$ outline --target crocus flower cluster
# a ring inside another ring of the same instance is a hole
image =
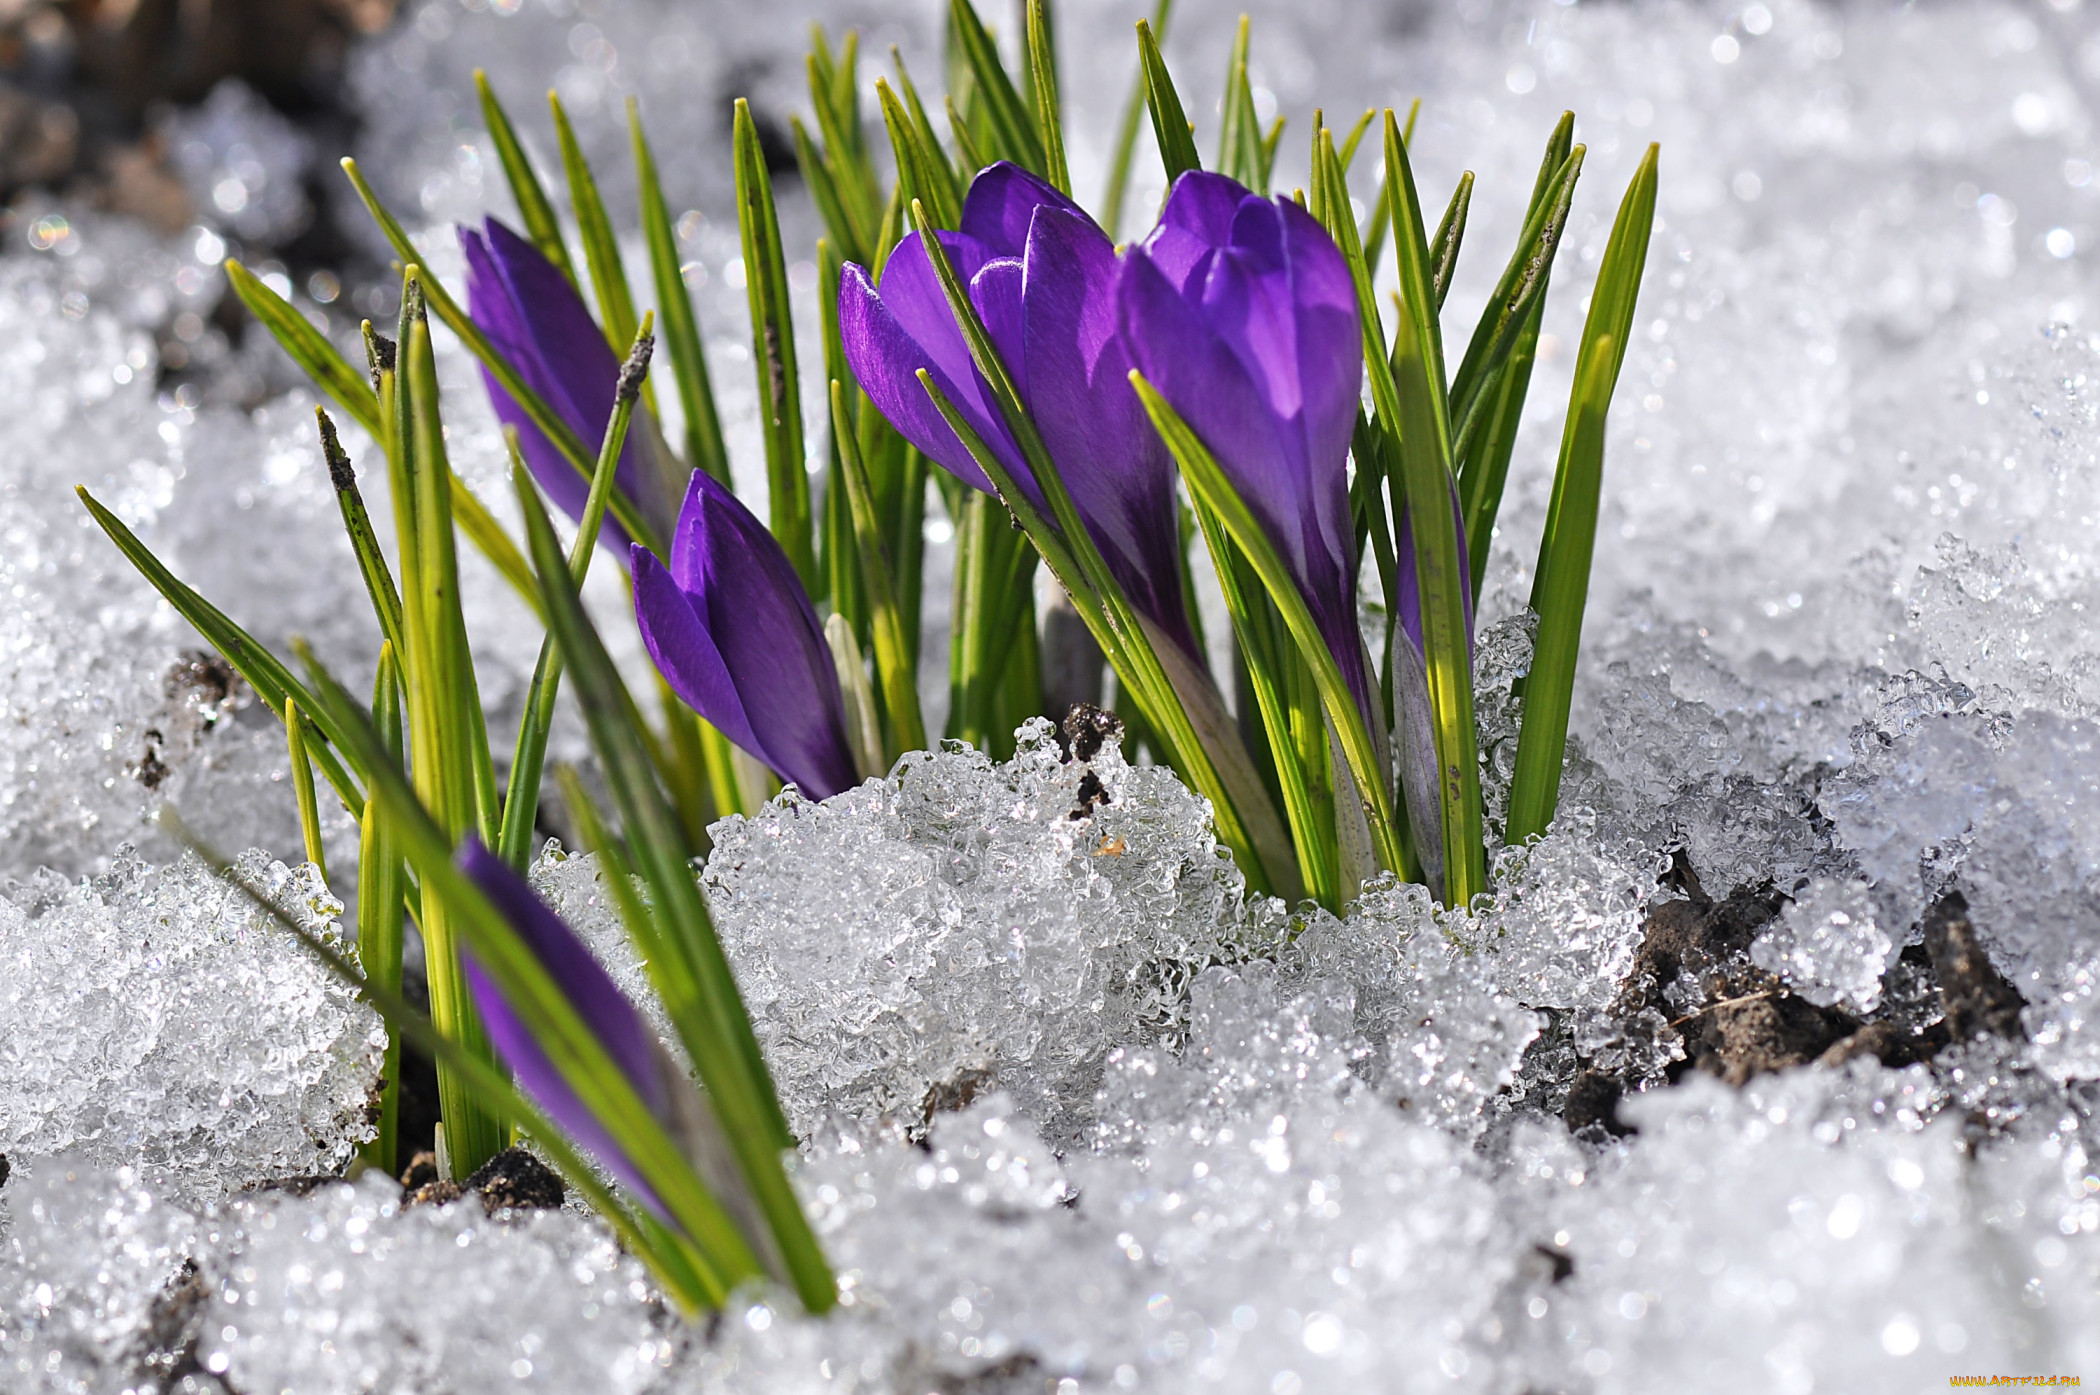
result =
[[[1203,439],[1279,550],[1368,721],[1375,721],[1372,676],[1357,628],[1357,565],[1345,470],[1362,377],[1361,342],[1354,286],[1343,255],[1317,222],[1290,200],[1261,198],[1221,175],[1190,171],[1177,181],[1155,230],[1121,255],[1085,211],[1037,176],[1000,162],[972,182],[958,231],[938,234],[1104,560],[1134,606],[1167,637],[1201,661],[1187,617],[1172,460],[1127,379],[1136,367]],[[650,653],[676,693],[738,745],[818,799],[852,785],[855,772],[834,665],[812,605],[778,544],[726,487],[696,472],[672,530],[668,565],[636,546],[632,555],[637,616]],[[1040,509],[1043,496],[943,296],[920,232],[910,234],[889,257],[878,287],[860,266],[846,267],[838,307],[846,358],[861,386],[902,435],[966,484],[989,492],[992,484],[918,380],[923,369]],[[492,219],[482,233],[465,232],[474,318],[576,428],[608,413],[618,367],[570,284],[523,239]],[[499,415],[518,426],[529,462],[556,502],[580,511],[583,483],[491,380]],[[1419,648],[1419,615],[1402,615],[1402,626]]]
[[[1004,161],[981,172],[967,194],[959,232],[938,234],[1106,564],[1136,609],[1193,656],[1198,651],[1185,614],[1172,460],[1126,379],[1133,359],[1117,327],[1115,296],[1118,262],[1112,241],[1081,208],[1040,178]],[[991,481],[935,407],[916,375],[923,368],[1040,509],[1040,490],[970,353],[937,281],[920,232],[901,241],[885,264],[879,289],[859,266],[846,267],[839,303],[840,330],[848,362],[863,389],[900,433],[964,483],[989,492]]]
[[[669,565],[634,543],[631,558],[639,626],[654,661],[681,699],[738,745],[813,798],[827,798],[856,782],[836,672],[812,605],[779,544],[728,489],[700,471],[691,472],[682,508],[673,513],[654,465],[656,431],[639,410],[614,478],[670,543]],[[526,380],[586,442],[598,439],[612,410],[621,367],[571,282],[526,240],[492,217],[481,230],[459,230],[467,258],[470,315]],[[483,372],[498,419],[518,429],[520,450],[540,487],[572,518],[581,517],[588,484],[495,380]],[[630,542],[608,515],[606,540]]]

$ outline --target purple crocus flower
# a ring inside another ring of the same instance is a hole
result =
[[[677,1117],[670,1094],[672,1087],[690,1088],[664,1069],[664,1058],[642,1017],[575,933],[535,895],[523,877],[471,836],[460,848],[457,863],[526,944],[654,1116],[671,1126]],[[469,954],[462,954],[462,965],[492,1045],[519,1085],[557,1124],[661,1217],[665,1210],[630,1159],[568,1083],[494,983]]]
[[[1368,721],[1373,712],[1372,688],[1357,625],[1357,566],[1345,468],[1360,393],[1362,353],[1354,283],[1343,256],[1323,228],[1294,202],[1261,198],[1221,175],[1192,170],[1178,178],[1157,227],[1121,259],[1115,285],[1117,325],[1130,359],[1205,443],[1282,556]]]
[[[679,697],[732,741],[814,799],[827,798],[858,783],[836,668],[813,607],[783,550],[773,536],[728,489],[703,471],[694,471],[672,536],[668,567],[639,545],[632,547],[633,590],[640,633],[656,666]]]
[[[526,239],[492,216],[480,230],[460,226],[458,233],[466,259],[468,314],[504,357],[588,447],[595,449],[612,414],[621,364],[572,283]],[[585,479],[484,367],[483,378],[498,420],[517,431],[520,452],[541,489],[572,519],[581,518],[590,487]],[[661,535],[669,532],[676,489],[667,485],[654,425],[644,408],[637,408],[614,480]],[[608,513],[603,540],[618,546],[629,539]]]
[[[959,231],[939,234],[1093,540],[1133,606],[1191,655],[1199,655],[1184,607],[1172,461],[1126,378],[1131,362],[1115,332],[1113,243],[1085,212],[1043,179],[1003,161],[977,175],[966,198]],[[1040,509],[1043,497],[951,315],[919,233],[905,237],[884,265],[879,290],[859,265],[846,266],[838,315],[846,358],[862,388],[901,434],[966,484],[989,493],[992,484],[932,402],[915,374],[923,368]]]

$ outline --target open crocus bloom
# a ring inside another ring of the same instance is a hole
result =
[[[632,547],[633,588],[639,629],[656,666],[679,697],[733,742],[811,798],[824,799],[858,783],[837,674],[822,628],[795,570],[773,536],[727,488],[702,471],[694,471],[671,540],[668,567],[639,545]]]
[[[466,259],[468,313],[497,349],[586,445],[595,450],[612,414],[621,364],[571,282],[527,240],[496,219],[487,218],[482,229],[457,229]],[[520,452],[539,486],[572,519],[581,519],[590,484],[484,367],[483,378],[498,420],[517,431]],[[615,482],[660,534],[669,534],[677,494],[665,484],[655,429],[644,408],[638,408],[615,473]],[[608,513],[603,540],[618,546],[629,540]]]
[[[1356,619],[1356,553],[1347,491],[1346,463],[1362,381],[1362,353],[1354,285],[1344,257],[1323,228],[1292,201],[1263,199],[1223,176],[1193,170],[1178,179],[1156,228],[1120,260],[1114,291],[1118,332],[1131,361],[1203,441],[1278,550],[1368,720],[1372,716],[1371,684]]]
[[[959,231],[938,234],[1105,562],[1136,609],[1192,656],[1198,652],[1185,614],[1172,460],[1126,379],[1131,362],[1116,333],[1113,294],[1117,260],[1111,240],[1078,206],[1040,178],[1003,161],[980,172],[968,192]],[[857,264],[846,267],[838,313],[847,360],[862,388],[904,436],[962,481],[988,493],[992,483],[938,411],[916,375],[923,368],[1033,502],[1042,508],[1041,493],[954,320],[918,232],[905,237],[885,264],[879,289]]]

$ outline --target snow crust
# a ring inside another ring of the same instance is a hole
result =
[[[1617,399],[1564,818],[1541,844],[1499,855],[1494,897],[1449,916],[1407,888],[1375,888],[1344,918],[1249,901],[1192,795],[1109,749],[1082,770],[1035,727],[1009,764],[944,750],[819,806],[791,798],[719,828],[706,884],[803,1149],[794,1174],[842,1278],[842,1311],[813,1323],[776,1294],[745,1294],[716,1327],[685,1328],[586,1216],[488,1219],[474,1203],[410,1210],[377,1178],[297,1195],[239,1189],[348,1156],[373,1063],[371,1019],[140,821],[166,798],[222,845],[297,851],[280,734],[243,694],[188,661],[195,642],[83,517],[69,486],[85,481],[185,577],[271,643],[300,631],[355,677],[371,657],[304,398],[267,354],[211,338],[225,219],[167,241],[77,209],[30,210],[0,260],[0,696],[0,910],[0,1389],[42,1391],[516,1389],[704,1392],[1913,1390],[1958,1374],[2100,1371],[2100,646],[2092,640],[2100,502],[2100,151],[2094,131],[2100,29],[2079,5],[1874,11],[1793,3],[1386,6],[1254,4],[1256,102],[1290,114],[1279,182],[1301,182],[1306,116],[1425,97],[1414,152],[1426,202],[1480,174],[1446,337],[1462,333],[1501,262],[1551,119],[1573,106],[1590,153],[1484,603],[1479,665],[1491,809],[1513,756],[1510,687],[1529,659],[1522,614],[1581,307],[1620,189],[1649,139],[1664,142],[1662,200],[1641,317]],[[747,89],[767,115],[798,108],[800,17],[867,25],[866,53],[896,42],[931,85],[937,8],[892,0],[701,9],[660,0],[426,0],[357,58],[367,169],[413,221],[439,275],[457,268],[443,223],[502,202],[466,76],[486,65],[543,154],[552,149],[534,94],[556,85],[624,208],[622,99],[636,91],[653,126],[739,462],[758,458],[720,97]],[[1922,927],[1957,891],[1977,946],[2021,1000],[2011,1033],[1950,1042],[1899,1068],[1844,1050],[1731,1085],[1691,1062],[1717,990],[1915,1036],[1948,1026]],[[1077,184],[1095,190],[1128,71],[1126,6],[1076,0],[1059,8]],[[232,96],[192,118],[202,178],[267,209],[309,154]],[[489,574],[467,577],[489,705],[507,730],[538,635]],[[534,876],[627,982],[640,982],[589,859],[551,850]],[[501,512],[500,445],[468,364],[443,347],[454,460]],[[1230,15],[1187,10],[1167,46],[1206,142]],[[1657,958],[1655,926],[1702,904],[1768,908],[1726,956]],[[192,385],[157,388],[150,338],[197,316]],[[782,186],[792,261],[816,232],[805,197]],[[322,922],[337,913],[307,872],[283,872]],[[330,865],[354,863],[353,831],[337,819]],[[1160,194],[1142,149],[1135,209]],[[1626,1094],[1583,1112],[1600,1078]]]

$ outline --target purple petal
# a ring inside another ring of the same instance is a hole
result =
[[[1046,209],[1037,214],[1028,241],[1024,298],[1024,348],[1030,409],[1082,517],[1131,602],[1192,654],[1199,652],[1188,626],[1181,582],[1180,547],[1172,459],[1128,381],[1130,359],[1115,331],[1114,287],[1117,265],[1112,243],[1086,215]]]
[[[668,572],[636,560],[636,615],[652,657],[680,697],[737,743],[812,798],[825,799],[857,783],[835,668],[813,608],[778,542],[727,488],[702,472],[694,473],[673,539]]]
[[[1228,243],[1239,205],[1249,200],[1264,202],[1236,182],[1224,176],[1201,171],[1188,171],[1178,178],[1161,213],[1160,222],[1143,242],[1145,252],[1177,289],[1186,289],[1205,254]]]
[[[1188,175],[1178,182],[1160,231],[1126,256],[1117,285],[1119,331],[1136,364],[1200,436],[1277,547],[1360,703],[1369,714],[1369,679],[1356,626],[1355,542],[1347,504],[1346,461],[1361,374],[1361,352],[1347,267],[1323,230],[1292,205],[1255,198],[1227,179]]]
[[[480,232],[465,228],[458,230],[468,264],[468,313],[525,380],[588,447],[597,445],[613,412],[620,362],[572,284],[528,241],[492,217]],[[558,506],[573,519],[582,516],[589,483],[484,369],[483,376],[499,420],[517,429],[527,466]],[[669,532],[672,504],[655,459],[655,431],[644,409],[638,409],[614,476],[618,487],[640,507],[660,532]],[[624,544],[627,535],[608,519],[605,539]]]
[[[1419,654],[1425,647],[1416,555],[1410,511],[1403,506],[1397,531],[1396,567],[1398,622]],[[1458,549],[1458,572],[1461,579],[1461,594],[1470,655],[1475,621],[1470,573],[1469,552],[1462,506],[1454,479],[1451,485],[1452,506]]]
[[[991,492],[991,483],[932,401],[916,374],[921,367],[932,371],[952,403],[958,399],[926,353],[902,327],[856,263],[845,266],[840,292],[839,319],[844,353],[854,377],[886,420],[907,440],[963,482],[983,492]],[[981,435],[986,425],[974,422]]]
[[[648,1029],[641,1016],[574,932],[534,894],[525,880],[470,835],[459,850],[457,862],[529,948],[651,1112],[665,1119],[670,1105],[651,1050]],[[553,1064],[489,976],[470,955],[463,955],[463,966],[493,1045],[520,1085],[567,1132],[658,1212],[663,1210],[631,1162]]]
[[[708,629],[704,616],[656,557],[638,544],[632,546],[631,566],[638,627],[654,665],[679,697],[736,745],[764,760],[761,744],[753,732],[736,687]]]
[[[1300,497],[1278,421],[1240,359],[1195,306],[1188,303],[1142,251],[1125,256],[1118,271],[1116,295],[1120,336],[1134,364],[1202,439],[1243,498],[1271,534],[1293,572],[1303,575],[1305,564],[1302,534],[1297,525]]]
[[[1020,257],[996,259],[987,263],[970,282],[970,296],[994,348],[1013,381],[1016,393],[1025,404],[1029,399],[1028,376],[1023,347],[1023,303],[1024,269]]]
[[[991,484],[927,397],[915,373],[926,368],[943,394],[1002,461],[1020,479],[1033,485],[1019,452],[970,355],[917,232],[903,239],[885,264],[879,288],[870,288],[859,267],[850,267],[842,285],[840,317],[844,353],[856,379],[886,417],[907,439],[970,486],[989,492]],[[984,243],[959,234],[941,233],[942,243],[958,276],[969,286],[992,257]]]
[[[984,244],[995,256],[1021,257],[1037,209],[1047,207],[1085,217],[1079,206],[1042,178],[1010,162],[1002,160],[984,169],[974,178],[966,196],[960,222],[962,233]]]

